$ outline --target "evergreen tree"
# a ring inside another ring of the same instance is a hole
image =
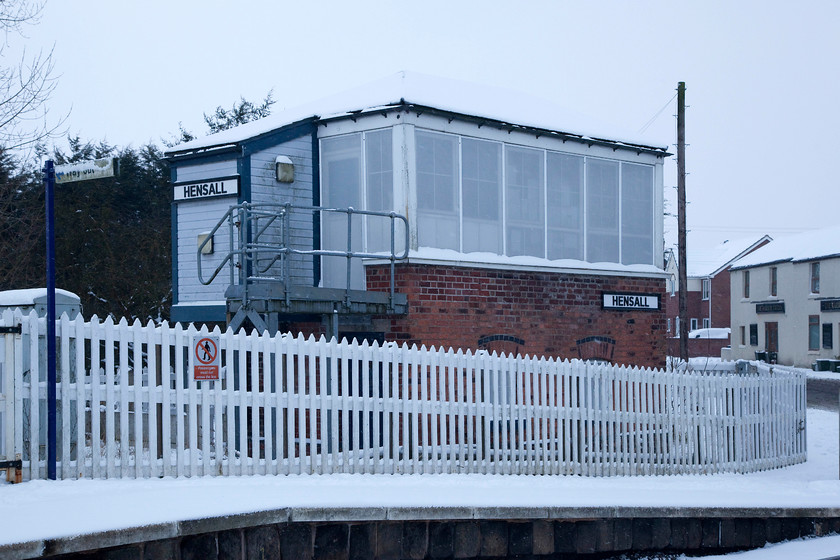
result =
[[[255,104],[241,97],[238,103],[234,103],[230,110],[226,110],[222,106],[218,106],[212,115],[204,114],[204,120],[208,127],[210,135],[249,122],[263,118],[269,115],[271,111],[271,107],[275,102],[273,98],[273,91],[269,91],[263,101],[259,104]]]
[[[0,267],[0,290],[45,285],[45,226],[43,190],[40,173],[22,169],[18,161],[8,151],[0,149],[0,257],[5,266]]]
[[[59,165],[110,157],[119,158],[119,173],[117,177],[55,185],[56,285],[80,295],[86,318],[92,315],[160,320],[168,318],[172,299],[171,268],[171,214],[172,194],[169,165],[158,146],[150,144],[137,148],[119,148],[104,142],[85,141],[77,136],[68,138],[68,150],[53,149],[53,160]],[[7,264],[0,268],[0,290],[45,286],[45,230],[43,177],[40,168],[28,169],[7,151],[0,148],[0,259]],[[274,102],[270,91],[261,104],[254,104],[242,98],[228,110],[218,107],[212,116],[204,115],[210,133],[267,116]],[[180,125],[181,142],[193,139],[192,135]],[[46,150],[39,148],[38,157],[46,156]]]
[[[55,161],[59,164],[116,156],[119,160],[119,173],[117,177],[56,185],[56,251],[57,285],[76,293],[82,298],[85,316],[93,315],[148,319],[166,319],[171,301],[170,208],[172,198],[168,165],[157,146],[149,145],[136,149],[130,147],[118,149],[105,143],[84,142],[77,138],[69,138],[70,153],[55,152]]]

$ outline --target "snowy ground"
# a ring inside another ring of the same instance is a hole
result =
[[[797,466],[749,475],[630,477],[607,478],[457,475],[389,476],[355,475],[219,478],[206,477],[193,479],[40,481],[0,486],[0,544],[80,534],[141,525],[287,507],[374,506],[396,507],[453,506],[703,506],[840,507],[840,481],[838,477],[838,414],[811,408],[808,412],[808,462]],[[822,550],[809,557],[805,552],[783,553],[779,558],[822,558],[840,553],[840,537],[829,537],[796,544],[803,547],[825,543]],[[760,552],[765,554],[785,548],[777,546]],[[771,558],[775,556],[742,556],[746,559]]]

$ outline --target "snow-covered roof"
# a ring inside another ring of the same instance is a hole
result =
[[[376,111],[406,104],[432,108],[442,111],[506,123],[515,127],[535,128],[585,139],[659,151],[664,155],[667,149],[633,139],[636,135],[560,107],[550,101],[519,92],[404,71],[382,79],[294,108],[275,113],[265,118],[171,147],[165,153],[172,155],[232,145],[273,131],[288,125],[314,118],[323,120]]]
[[[31,306],[35,305],[36,300],[45,300],[47,296],[47,288],[31,288],[29,289],[23,289],[0,291],[0,307]],[[70,301],[75,302],[81,302],[79,296],[71,292],[61,289],[55,290],[57,300],[62,298],[66,302]]]
[[[759,238],[746,238],[726,241],[714,247],[702,249],[690,249],[690,253],[687,258],[687,277],[704,278],[713,276],[764,242],[773,239],[769,236],[765,235]]]
[[[808,231],[793,235],[776,238],[770,243],[736,261],[731,268],[745,268],[778,262],[812,260],[833,257],[840,257],[840,226],[834,226],[829,228]]]

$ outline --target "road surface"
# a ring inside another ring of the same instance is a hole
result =
[[[817,408],[827,410],[838,411],[838,398],[840,394],[840,380],[820,379],[807,379],[807,406],[811,408]]]

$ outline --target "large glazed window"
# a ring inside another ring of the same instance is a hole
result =
[[[458,160],[458,139],[454,136],[417,131],[416,136],[417,184],[417,237],[421,246],[460,250],[460,228],[458,182],[459,169]]]
[[[545,257],[544,182],[544,152],[540,150],[506,147],[505,152],[507,254],[513,256],[522,255]]]
[[[462,144],[463,246],[463,252],[486,252],[503,254],[502,237],[502,216],[501,144],[464,138]]]
[[[465,253],[486,252],[510,256],[531,256],[553,260],[568,259],[616,263],[658,265],[655,240],[657,199],[655,188],[655,166],[551,151],[444,133],[416,130],[417,194],[417,233],[419,246],[452,249]]]
[[[321,147],[322,205],[331,208],[369,210],[387,212],[394,211],[392,129],[384,129],[322,139]],[[351,251],[378,252],[390,251],[390,220],[386,218],[355,215],[352,224]],[[321,248],[327,250],[344,251],[348,250],[347,214],[326,212],[321,217],[322,229]],[[346,257],[322,257],[322,285],[329,287],[346,287]],[[361,259],[352,259],[351,264],[351,288],[364,288],[363,268]],[[397,247],[400,251],[401,238],[397,237]]]
[[[621,263],[626,264],[650,264],[653,259],[653,250],[654,246],[653,237],[653,170],[650,166],[622,163],[621,168],[621,230],[622,254]]]
[[[547,187],[548,259],[570,259],[583,260],[583,207],[584,179],[584,157],[547,152]]]
[[[591,158],[586,161],[586,209],[587,231],[586,242],[587,246],[586,260],[590,262],[619,262],[619,166],[617,162]]]
[[[333,208],[362,207],[361,144],[362,134],[353,134],[346,136],[324,139],[321,144],[323,192],[323,205]],[[347,230],[347,218],[345,214],[325,213],[322,217],[322,233],[321,248],[327,250],[346,251],[348,247]],[[346,259],[339,257],[323,257],[322,262],[322,284],[327,287],[344,287],[346,283]],[[361,251],[363,246],[363,229],[361,220],[355,220],[352,229],[352,250]],[[361,262],[352,262],[351,273],[354,285],[362,280]]]
[[[393,183],[393,158],[391,129],[366,133],[364,139],[365,161],[365,170],[366,210],[389,212],[394,208]],[[367,251],[372,252],[390,251],[391,228],[389,219],[376,216],[367,218],[366,241]]]

